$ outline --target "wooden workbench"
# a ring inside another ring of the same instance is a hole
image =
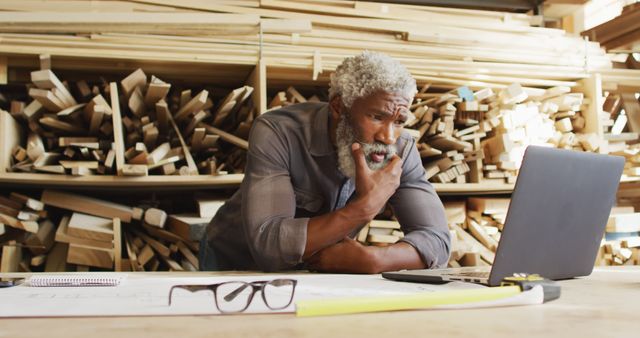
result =
[[[0,337],[70,338],[75,337],[138,337],[142,336],[167,337],[365,337],[403,338],[416,337],[519,337],[526,336],[551,337],[637,337],[640,333],[640,266],[597,268],[590,277],[562,281],[562,295],[560,299],[543,305],[469,310],[410,311],[308,318],[297,318],[292,314],[261,315],[158,317],[71,318],[0,319]]]

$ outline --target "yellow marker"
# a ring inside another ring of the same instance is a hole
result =
[[[516,295],[522,292],[520,286],[507,286],[503,287],[498,287],[464,290],[457,290],[437,292],[428,292],[402,295],[384,296],[354,297],[335,299],[303,300],[296,302],[296,313],[298,317],[346,314],[369,312],[375,312],[416,309],[423,309],[443,305],[451,305],[477,302],[498,300]]]

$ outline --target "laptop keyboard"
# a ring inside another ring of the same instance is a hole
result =
[[[472,271],[468,272],[458,272],[450,274],[450,275],[461,276],[469,277],[482,278],[489,278],[490,276],[490,271]]]

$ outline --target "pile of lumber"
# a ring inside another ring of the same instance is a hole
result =
[[[602,141],[595,132],[586,132],[584,113],[589,109],[582,92],[572,92],[570,87],[554,87],[547,89],[524,89],[517,82],[495,93],[490,87],[474,91],[465,86],[438,96],[430,97],[424,95],[424,87],[417,95],[415,103],[411,106],[415,119],[408,124],[418,142],[418,149],[422,158],[428,178],[434,183],[478,183],[483,181],[514,183],[526,146],[539,145],[585,151],[609,152],[609,148],[601,147]]]
[[[247,85],[232,91],[215,104],[207,89],[203,89],[193,95],[191,90],[173,90],[171,85],[154,76],[149,77],[139,68],[119,83],[89,85],[85,80],[72,83],[62,82],[49,68],[46,62],[42,69],[31,73],[32,86],[28,89],[28,94],[33,100],[29,103],[17,100],[11,102],[11,114],[28,134],[25,144],[18,144],[11,150],[13,163],[9,169],[16,172],[41,172],[82,176],[95,174],[133,176],[145,176],[151,174],[174,175],[215,175],[229,172],[243,172],[247,142],[242,137],[246,138],[256,112],[251,99],[253,88]]]
[[[460,201],[448,201],[444,202],[452,240],[452,252],[449,263],[449,267],[491,265],[493,261],[500,237],[503,229],[510,200],[509,198],[483,197],[473,197]],[[606,227],[606,231],[594,265],[640,265],[640,213],[635,212],[634,206],[622,206],[613,208]],[[630,203],[623,200],[622,205]]]
[[[616,91],[608,92],[603,104],[603,133],[604,143],[611,154],[622,156],[626,157],[626,163],[624,173],[624,180],[636,180],[640,179],[640,144],[638,144],[640,132],[640,103],[634,91],[623,87]]]
[[[449,267],[492,265],[509,203],[509,198],[486,198],[474,197],[464,201],[445,202],[445,209],[449,224],[452,241],[452,251],[449,263]]]
[[[597,41],[608,50],[613,49],[619,49],[631,47],[636,43],[640,41],[640,5],[635,3],[623,7],[621,15],[609,21],[581,33],[581,35],[586,36],[592,41]]]
[[[8,197],[0,196],[0,243],[2,254],[1,272],[35,271],[104,270],[127,271],[185,270],[198,271],[198,242],[204,233],[204,229],[219,206],[223,202],[206,197],[199,197],[200,214],[184,214],[168,215],[165,211],[150,205],[135,207],[76,194],[52,190],[43,190],[40,200],[17,193],[11,193]]]
[[[395,220],[381,220],[375,219],[366,224],[359,232],[356,238],[362,244],[378,246],[387,246],[395,243],[399,240],[404,237],[404,233],[400,230],[400,224]]]
[[[599,250],[596,260],[596,265],[640,265],[640,213],[636,212],[634,206],[619,206],[613,208],[606,226],[606,235]]]
[[[590,42],[557,29],[536,27],[541,21],[539,17],[523,14],[356,1],[305,0],[301,1],[276,0],[220,1],[193,0],[177,3],[165,0],[111,1],[101,4],[78,1],[57,1],[55,5],[35,0],[2,1],[0,9],[6,11],[0,18],[0,35],[3,54],[9,56],[9,66],[21,63],[13,56],[32,55],[37,50],[63,60],[60,64],[69,69],[78,69],[77,58],[112,60],[172,61],[189,63],[197,67],[197,63],[241,64],[254,65],[260,60],[266,61],[271,78],[286,79],[327,80],[327,76],[344,58],[366,49],[385,52],[401,60],[420,82],[428,82],[441,89],[467,85],[474,89],[485,87],[503,88],[514,82],[530,87],[576,86],[576,80],[588,77],[591,73],[612,70],[611,61],[597,42]],[[638,70],[621,70],[603,79],[613,84],[638,85]],[[159,20],[171,24],[153,25]]]
[[[290,105],[298,103],[309,102],[319,102],[321,101],[320,97],[325,97],[327,93],[314,94],[306,99],[294,86],[290,86],[284,91],[278,91],[273,95],[267,108],[270,110],[281,108]],[[327,102],[326,98],[324,101]]]

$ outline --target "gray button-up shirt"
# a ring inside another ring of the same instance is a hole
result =
[[[329,129],[330,110],[327,103],[301,103],[265,113],[255,120],[250,134],[248,156],[244,179],[239,190],[221,207],[207,228],[207,243],[214,249],[219,269],[259,269],[269,271],[300,268],[306,242],[308,221],[312,217],[324,214],[343,207],[356,190],[354,180],[346,177],[338,170],[337,153],[330,140]],[[426,180],[423,166],[414,140],[404,131],[395,143],[403,161],[401,183],[389,202],[405,234],[401,240],[415,247],[426,266],[431,268],[447,266],[450,250],[450,238],[443,206],[432,185]]]

